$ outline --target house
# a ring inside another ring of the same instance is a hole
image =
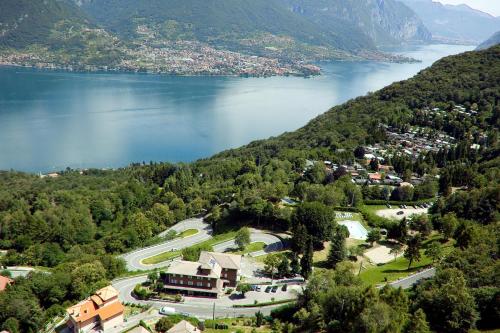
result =
[[[122,324],[124,319],[124,306],[119,302],[118,297],[119,293],[113,286],[108,286],[101,289],[87,299],[71,307],[66,310],[69,317],[67,325],[69,330],[74,333],[87,332],[91,330],[101,330],[105,332],[110,329]]]
[[[239,281],[241,269],[241,256],[237,255],[202,251],[198,262],[193,262],[181,260],[174,261],[166,271],[163,279],[164,285],[163,290],[190,296],[217,297],[223,293],[225,287],[235,287]]]
[[[14,281],[11,279],[7,277],[0,275],[0,292],[5,290],[7,287],[7,286],[11,285]]]
[[[369,172],[368,177],[371,183],[375,184],[379,184],[380,183],[382,179],[382,175],[379,173],[370,173]]]
[[[184,320],[182,320],[167,331],[167,333],[200,333],[201,331],[190,323]]]

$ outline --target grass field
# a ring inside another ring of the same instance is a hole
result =
[[[186,238],[194,235],[198,233],[200,231],[197,229],[188,229],[182,232],[178,235],[178,238]]]
[[[255,242],[246,246],[245,249],[237,251],[231,253],[238,254],[242,255],[258,251],[265,249],[266,245],[264,242]]]
[[[373,266],[361,271],[360,277],[365,283],[370,285],[382,283],[388,281],[393,281],[407,276],[423,268],[432,264],[432,260],[424,254],[426,248],[431,242],[440,240],[440,235],[434,235],[422,243],[421,256],[421,260],[417,262],[414,261],[409,270],[408,267],[409,262],[405,257],[401,257],[386,264],[378,266]],[[450,253],[453,249],[453,240],[443,244],[443,249],[445,254]]]
[[[142,263],[148,265],[157,264],[166,261],[171,260],[181,255],[181,251],[172,251],[168,252],[164,252],[154,256],[147,258],[142,261]]]

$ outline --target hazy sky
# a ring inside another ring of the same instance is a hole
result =
[[[500,16],[500,0],[438,0],[441,2],[447,4],[466,4],[473,8],[481,10],[485,12],[487,12],[495,16]]]

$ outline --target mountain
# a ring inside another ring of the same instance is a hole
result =
[[[75,24],[88,24],[82,11],[72,1],[66,0],[2,0],[0,3],[0,46],[18,48],[24,47],[40,42],[44,43],[49,39],[52,32],[56,27],[58,23],[67,22]]]
[[[400,0],[415,11],[422,20],[437,41],[454,42],[476,44],[480,43],[485,40],[500,29],[500,18],[488,14],[471,8],[466,5],[446,5],[430,0]]]
[[[266,33],[278,36],[287,36],[305,44],[328,46],[345,50],[369,49],[374,50],[375,46],[368,36],[351,26],[335,25],[335,30],[320,26],[299,15],[287,10],[279,0],[254,0],[250,1],[242,0],[79,0],[82,9],[97,22],[118,35],[128,38],[138,37],[137,28],[143,24],[157,29],[170,37],[179,38],[193,38],[215,44],[221,44]]]
[[[477,47],[477,50],[483,50],[499,44],[500,44],[500,31],[499,31],[482,43]]]
[[[282,0],[289,9],[295,13],[307,18],[320,26],[326,27],[329,29],[338,29],[339,26],[349,27],[351,29],[359,30],[370,37],[377,45],[394,44],[417,41],[429,41],[432,37],[418,16],[408,7],[399,1],[393,0],[374,0],[362,1],[334,0]]]

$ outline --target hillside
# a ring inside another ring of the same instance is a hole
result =
[[[484,41],[494,33],[500,29],[500,18],[494,17],[486,13],[471,8],[465,5],[446,5],[430,0],[401,0],[420,17],[433,36],[436,41],[478,44]]]
[[[400,2],[392,0],[378,1],[373,0],[369,1],[361,1],[355,2],[343,0],[281,0],[289,9],[319,25],[334,30],[340,26],[344,26],[350,29],[358,29],[371,38],[377,45],[392,44],[398,44],[404,42],[425,42],[431,40],[431,35],[416,14],[409,8]]]
[[[500,95],[500,45],[481,52],[469,52],[456,56],[444,58],[436,63],[430,68],[423,71],[413,78],[402,82],[396,83],[370,95],[356,99],[334,108],[315,119],[299,130],[266,140],[254,142],[245,147],[220,154],[219,156],[255,156],[259,154],[273,157],[281,155],[289,149],[320,149],[334,150],[338,147],[349,147],[354,148],[358,144],[371,141],[373,136],[377,134],[374,130],[379,123],[388,124],[395,122],[399,118],[406,118],[417,108],[444,103],[449,103],[451,99],[456,103],[476,103],[480,100],[491,100],[494,105]],[[458,122],[456,126],[461,126]]]
[[[499,44],[500,44],[500,31],[499,31],[482,43],[477,47],[477,50],[483,50]]]
[[[194,0],[88,0],[83,2],[82,9],[95,20],[111,31],[125,37],[132,38],[137,37],[137,26],[144,25],[154,27],[174,38],[192,38],[218,44],[229,42],[243,38],[249,38],[265,33],[282,36],[289,36],[300,42],[315,45],[326,45],[345,50],[374,49],[374,43],[359,31],[346,29],[338,31],[323,28],[285,9],[278,0],[257,0],[253,1],[235,0],[226,0],[222,1],[212,0],[204,1]]]
[[[0,3],[0,47],[23,48],[30,45],[38,43],[47,43],[53,30],[58,23],[65,22],[79,25],[87,23],[85,16],[75,4],[69,0],[56,1],[52,0],[2,0]]]

